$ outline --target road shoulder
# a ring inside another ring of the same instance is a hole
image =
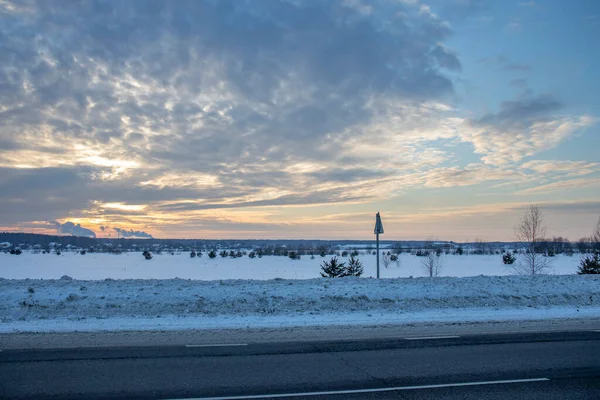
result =
[[[310,326],[277,328],[211,329],[119,331],[32,333],[8,333],[0,334],[0,349],[25,349],[131,346],[153,346],[204,345],[246,343],[266,343],[283,342],[374,339],[445,335],[461,335],[544,332],[600,330],[600,318],[560,319],[472,322],[392,324],[331,326]]]

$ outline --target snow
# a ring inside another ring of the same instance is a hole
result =
[[[35,254],[28,251],[18,256],[0,253],[0,277],[11,279],[39,278],[44,279],[59,279],[63,274],[78,279],[96,280],[108,278],[117,279],[166,279],[179,278],[199,280],[242,279],[266,280],[275,278],[294,279],[310,279],[320,277],[320,266],[323,260],[329,260],[330,256],[323,258],[317,255],[314,260],[304,254],[300,260],[292,260],[287,257],[273,256],[252,259],[246,256],[239,258],[220,258],[210,259],[205,252],[201,258],[190,258],[188,253],[153,255],[152,260],[145,260],[139,252],[116,255],[105,253],[90,253],[83,255],[76,252],[63,252],[59,257],[55,254]],[[501,262],[501,255],[445,255],[443,259],[443,264],[440,276],[463,277],[482,275],[502,276],[511,274],[511,270]],[[409,277],[419,277],[427,275],[420,265],[422,258],[407,254],[401,254],[399,268],[393,261],[387,269],[381,264],[381,277],[386,278]],[[550,274],[575,274],[579,263],[579,256],[560,255],[555,257]],[[362,255],[358,257],[364,265],[364,277],[376,277],[376,257],[372,255]],[[348,258],[339,257],[343,262]]]
[[[239,280],[205,281],[175,279],[165,280],[121,280],[87,281],[63,279],[59,280],[0,280],[0,332],[31,331],[160,329],[203,329],[221,327],[295,326],[458,321],[475,321],[583,317],[600,317],[600,276],[560,275],[534,276],[481,276],[461,278],[368,279],[360,278],[291,280]]]
[[[287,257],[239,258],[190,258],[188,253],[176,255],[154,255],[153,260],[145,260],[140,253],[124,253],[120,255],[89,253],[36,254],[25,252],[21,255],[0,254],[0,332],[43,331],[152,330],[257,327],[290,327],[294,326],[400,324],[416,322],[489,321],[558,318],[600,317],[600,276],[575,276],[579,257],[555,256],[551,275],[515,276],[501,263],[501,256],[445,256],[441,278],[427,278],[420,264],[421,258],[403,253],[400,266],[381,267],[381,280],[371,279],[375,274],[375,255],[359,256],[365,268],[365,277],[336,279],[319,278],[321,257],[292,260]]]

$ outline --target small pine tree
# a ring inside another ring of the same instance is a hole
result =
[[[236,252],[232,250],[229,253],[229,257],[234,258],[236,258]]]
[[[351,257],[346,268],[345,269],[345,275],[343,276],[355,276],[360,277],[363,273],[363,268],[362,264],[358,258],[355,258],[352,254]]]
[[[248,257],[252,259],[256,257],[256,253],[253,251],[251,251],[248,255]]]
[[[226,258],[228,256],[228,252],[225,250],[224,250],[219,253],[222,258]]]
[[[348,251],[344,250],[343,252],[342,250],[341,256],[344,257],[348,257],[349,254]]]
[[[217,257],[216,251],[215,250],[211,250],[208,255],[210,259],[213,259]]]
[[[239,249],[235,254],[235,257],[240,258],[244,255],[243,254]]]
[[[326,255],[326,251],[324,249],[323,251],[321,251],[320,255],[323,259]]]
[[[321,274],[322,277],[336,278],[345,276],[346,270],[345,272],[345,267],[344,263],[340,263],[335,256],[328,261],[323,261],[321,268],[322,269]]]
[[[145,250],[142,254],[146,260],[151,260],[153,257],[151,253],[147,250]]]
[[[516,260],[516,256],[509,251],[502,256],[503,263],[506,265],[509,265],[514,263]]]
[[[196,257],[196,253],[193,249],[190,253],[190,258],[194,258]]]
[[[198,251],[197,250],[196,255],[198,258],[202,257],[202,255],[203,255],[201,251]]]
[[[600,252],[596,251],[593,255],[589,255],[584,258],[580,261],[580,265],[577,274],[600,274]]]
[[[359,253],[357,250],[355,250],[349,255],[356,257],[358,257]]]
[[[81,255],[85,255],[86,253],[86,251],[85,250],[81,250],[80,253]]]
[[[463,253],[463,251],[462,247],[458,247],[456,250],[455,254],[460,255],[464,254]]]

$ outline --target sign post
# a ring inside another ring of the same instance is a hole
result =
[[[374,232],[376,236],[376,253],[377,275],[377,279],[381,278],[380,277],[379,258],[380,255],[379,252],[379,234],[383,234],[385,232],[384,231],[381,219],[380,214],[381,213],[377,212],[376,217],[376,222],[374,230]]]

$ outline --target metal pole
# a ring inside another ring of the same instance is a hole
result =
[[[376,254],[377,272],[377,279],[381,278],[380,277],[379,262],[379,233],[377,233],[376,236],[376,250],[377,256]]]

